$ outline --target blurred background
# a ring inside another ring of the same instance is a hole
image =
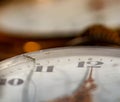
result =
[[[120,0],[0,0],[0,60],[3,60],[23,53],[35,51],[44,49],[60,47],[69,46],[106,46],[119,47],[120,43]]]

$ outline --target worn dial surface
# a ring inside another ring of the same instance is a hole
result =
[[[50,102],[48,101],[56,102],[58,101],[53,101],[59,98],[68,97],[74,96],[75,93],[81,90],[83,91],[82,86],[86,88],[87,89],[83,89],[86,90],[93,85],[95,86],[94,91],[93,89],[89,90],[89,94],[91,101],[89,102],[119,102],[120,100],[120,92],[117,90],[120,90],[120,78],[119,80],[120,74],[120,53],[119,55],[120,50],[118,49],[106,48],[92,48],[70,47],[68,48],[62,48],[46,50],[39,51],[37,52],[29,53],[11,58],[0,62],[0,102]],[[87,82],[88,79],[89,80],[87,84],[83,82]],[[80,93],[83,94],[85,93]]]

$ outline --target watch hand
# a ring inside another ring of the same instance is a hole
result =
[[[64,98],[59,98],[53,101],[47,101],[50,102],[92,102],[91,91],[92,90],[96,88],[96,84],[94,83],[94,79],[92,77],[93,73],[93,69],[91,66],[90,72],[88,76],[87,80],[84,81],[83,85],[79,87],[77,91],[74,93],[72,94],[74,95],[63,97]]]
[[[93,73],[93,69],[91,66],[90,72],[88,76],[87,80],[84,81],[83,85],[78,88],[78,92],[77,90],[73,96],[73,100],[69,102],[80,102],[78,101],[83,102],[92,102],[92,98],[91,91],[92,90],[96,88],[96,84],[94,83],[94,79],[92,77]]]
[[[90,87],[90,85],[93,85],[94,81],[93,77],[92,79],[93,72],[93,68],[91,66],[90,71],[90,72],[88,76],[88,77],[87,81],[86,79],[83,85],[85,87]]]
[[[33,66],[29,73],[28,74],[27,79],[26,77],[26,82],[23,88],[23,91],[22,102],[29,102],[29,87],[32,77],[33,76],[35,67],[36,59],[32,57],[27,55],[23,55],[23,57],[27,58],[27,60],[31,60],[33,62]],[[34,99],[34,101],[35,101],[35,100]]]

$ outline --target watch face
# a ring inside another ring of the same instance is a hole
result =
[[[120,74],[120,53],[119,55],[120,49],[104,48],[88,48],[70,47],[68,48],[63,48],[47,50],[43,50],[39,52],[37,52],[29,53],[5,60],[0,63],[0,102],[77,102],[82,101],[82,102],[86,100],[86,102],[119,102],[120,100],[120,94],[119,89],[120,91],[119,83],[120,85],[120,78],[119,80]]]
[[[11,34],[15,35],[16,33],[20,33],[21,36],[27,35],[28,36],[38,36],[45,37],[52,36],[50,37],[59,36],[73,36],[74,34],[69,32],[76,32],[81,31],[87,27],[94,24],[101,24],[106,25],[112,27],[119,27],[120,22],[119,17],[120,19],[120,12],[119,14],[120,6],[120,0],[97,0],[99,1],[93,0],[36,0],[36,1],[28,3],[29,2],[10,3],[11,4],[5,6],[0,9],[0,27],[2,31],[8,32]],[[60,33],[63,32],[65,33]]]

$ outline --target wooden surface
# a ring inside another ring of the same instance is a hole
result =
[[[45,49],[50,48],[61,47],[66,45],[64,44],[72,38],[51,38],[47,39],[37,38],[29,38],[25,37],[27,38],[17,37],[8,36],[6,35],[1,33],[0,36],[0,60],[2,60],[8,58],[24,53],[26,53],[26,51],[24,49],[25,44],[28,42],[33,42],[37,43],[40,47],[41,48],[35,49],[33,47],[33,51]],[[31,52],[30,50],[29,52]]]
[[[80,36],[69,37],[55,38],[49,38],[31,37],[11,36],[2,32],[0,32],[0,60],[1,60],[15,56],[21,54],[34,51],[45,49],[52,48],[68,46],[68,41],[69,43],[69,45],[76,46],[76,45],[81,46],[105,46],[120,47],[120,29],[111,29],[101,25],[97,25],[89,27],[88,28],[84,30],[86,31],[80,32],[77,34]]]

